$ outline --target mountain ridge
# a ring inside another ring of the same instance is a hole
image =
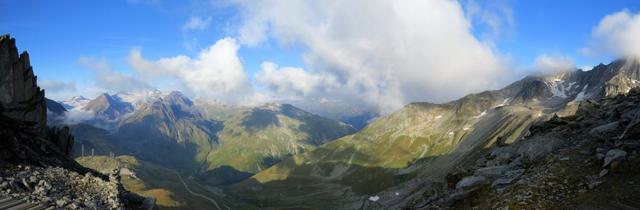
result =
[[[554,115],[566,116],[574,114],[580,102],[627,93],[632,87],[638,87],[637,79],[640,68],[636,60],[617,60],[607,65],[600,65],[589,71],[576,70],[548,76],[528,76],[501,89],[471,94],[454,101],[438,104],[425,102],[408,104],[400,110],[376,120],[357,133],[333,141],[305,154],[295,156],[255,175],[251,178],[232,186],[231,193],[241,197],[262,198],[258,201],[277,207],[301,205],[302,198],[286,200],[273,196],[277,193],[292,196],[303,193],[295,190],[285,190],[284,186],[291,184],[305,185],[315,183],[316,189],[304,193],[323,192],[330,189],[347,192],[341,196],[329,193],[322,193],[317,199],[336,204],[341,208],[346,207],[341,205],[352,205],[356,207],[363,196],[369,194],[416,179],[443,179],[456,163],[472,152],[487,145],[508,144],[519,141],[528,134],[529,127],[535,123],[549,119]],[[376,180],[383,187],[371,188],[366,185]],[[353,180],[358,176],[361,182],[341,182],[340,180]],[[368,178],[360,177],[369,172]],[[381,180],[388,180],[385,185]]]

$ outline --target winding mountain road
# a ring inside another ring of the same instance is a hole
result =
[[[189,193],[195,196],[197,196],[207,200],[214,204],[215,206],[218,210],[222,210],[218,204],[215,200],[211,198],[206,196],[192,191],[183,179],[180,174],[176,171],[174,171],[178,176],[180,180],[186,189]]]

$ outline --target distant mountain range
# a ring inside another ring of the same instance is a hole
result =
[[[451,102],[439,104],[424,102],[412,103],[393,113],[383,116],[364,110],[346,110],[346,114],[332,115],[329,119],[307,112],[292,105],[276,103],[253,107],[240,107],[202,101],[193,101],[178,92],[149,92],[141,94],[103,94],[93,100],[77,97],[60,103],[71,112],[78,111],[89,113],[94,117],[72,127],[78,143],[103,154],[110,152],[130,155],[170,168],[192,171],[198,180],[213,185],[229,185],[224,192],[247,203],[260,203],[263,207],[284,208],[288,207],[319,208],[358,208],[373,195],[390,195],[385,202],[377,202],[380,208],[398,208],[419,196],[421,184],[443,180],[475,154],[487,148],[519,142],[531,134],[530,128],[555,116],[572,116],[584,102],[626,94],[633,88],[640,86],[640,61],[621,59],[606,65],[600,64],[589,71],[575,70],[546,75],[528,76],[501,89],[471,94]],[[61,108],[52,104],[49,111],[59,113]],[[75,154],[79,156],[81,147],[75,146]],[[314,110],[313,105],[301,104]],[[354,122],[350,126],[342,122]]]
[[[601,64],[588,71],[577,70],[558,73],[553,75],[531,76],[515,82],[502,89],[472,94],[451,102],[440,104],[426,103],[412,103],[393,113],[379,118],[357,133],[327,143],[310,152],[296,155],[260,172],[251,178],[232,186],[230,193],[274,208],[297,206],[307,208],[359,208],[368,197],[379,193],[400,196],[387,202],[395,209],[399,203],[405,203],[418,192],[421,180],[441,180],[472,153],[491,146],[509,144],[519,141],[529,134],[529,128],[535,123],[547,120],[555,115],[562,116],[574,115],[581,102],[625,94],[632,88],[640,86],[640,63],[636,60],[618,60],[606,65]],[[294,188],[286,186],[299,186]]]
[[[94,99],[88,99],[80,96],[58,103],[51,103],[50,110],[60,111],[60,107],[67,107],[70,117],[76,112],[91,116],[71,123],[71,128],[77,139],[76,155],[89,154],[90,151],[97,155],[118,154],[129,154],[173,168],[200,172],[203,179],[215,184],[228,183],[241,180],[270,166],[291,155],[306,152],[324,143],[356,131],[353,126],[312,114],[288,104],[277,104],[273,103],[255,107],[231,106],[201,101],[195,102],[179,92],[169,92],[152,91],[136,94],[101,94]]]

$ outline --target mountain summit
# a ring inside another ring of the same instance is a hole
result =
[[[96,98],[88,102],[83,108],[83,110],[92,112],[99,120],[109,121],[113,121],[119,118],[128,113],[133,111],[133,106],[130,104],[122,101],[118,98],[116,98],[106,93],[102,93]]]

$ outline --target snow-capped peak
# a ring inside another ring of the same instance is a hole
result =
[[[87,104],[90,100],[82,96],[74,96],[69,99],[62,101],[61,104],[67,109],[75,109],[83,107],[87,105]]]
[[[158,100],[170,94],[168,93],[170,92],[165,92],[158,90],[145,90],[143,91],[133,92],[131,93],[121,92],[114,95],[115,97],[124,102],[126,102],[136,107],[142,104],[152,101]]]

